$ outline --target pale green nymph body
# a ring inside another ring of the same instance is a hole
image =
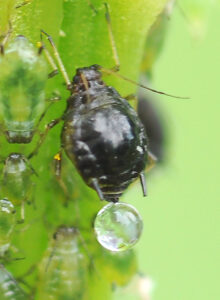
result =
[[[89,299],[87,292],[88,290],[88,271],[89,259],[83,251],[79,234],[76,228],[61,226],[58,230],[49,244],[49,246],[39,267],[38,293],[36,299],[37,300],[47,299],[48,300],[56,300],[60,299],[65,300],[73,300],[71,299],[84,300]]]
[[[28,299],[28,296],[27,295],[22,289],[13,277],[5,268],[1,263],[0,266],[0,299],[3,300],[24,300]]]
[[[3,196],[12,202],[16,209],[21,207],[21,215],[22,221],[24,218],[24,205],[26,201],[30,199],[33,191],[34,184],[31,179],[31,176],[34,172],[29,165],[27,160],[24,155],[17,153],[11,153],[6,159],[4,165],[3,171],[2,188],[2,192]]]
[[[8,142],[13,143],[29,143],[33,136],[36,124],[44,110],[45,102],[45,94],[44,90],[48,74],[47,69],[47,65],[43,58],[37,54],[36,48],[23,36],[17,36],[7,47],[4,53],[4,55],[0,56],[0,115],[2,126]]]

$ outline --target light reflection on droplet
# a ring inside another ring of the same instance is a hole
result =
[[[98,242],[105,248],[111,251],[117,252],[126,250],[132,247],[139,239],[142,231],[143,225],[142,219],[138,211],[132,206],[128,204],[124,203],[110,203],[103,207],[98,213],[95,220],[94,224],[94,228],[97,238]]]

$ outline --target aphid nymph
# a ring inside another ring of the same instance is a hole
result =
[[[1,128],[9,143],[30,143],[34,135],[38,130],[40,123],[46,112],[48,107],[45,109],[46,98],[45,93],[45,88],[48,76],[57,74],[53,72],[48,75],[48,68],[46,62],[42,56],[40,55],[42,51],[41,42],[37,53],[34,46],[22,35],[17,36],[14,40],[9,42],[9,38],[11,34],[12,30],[10,23],[9,24],[9,30],[0,45],[0,100],[0,106]],[[59,97],[53,97],[50,104],[55,100],[59,100]],[[53,63],[50,58],[50,62],[53,68]]]
[[[30,164],[28,160],[23,154],[17,153],[12,153],[5,159],[4,164],[3,173],[1,183],[1,192],[4,197],[11,201],[14,206],[21,209],[21,220],[18,221],[23,223],[25,211],[24,206],[28,201],[30,201],[33,195],[34,182],[32,181],[31,176],[33,173],[36,175],[35,171]]]

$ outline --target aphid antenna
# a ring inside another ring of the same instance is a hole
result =
[[[104,68],[100,66],[100,68],[101,72],[113,75],[124,80],[129,82],[140,87],[155,93],[167,96],[174,98],[181,99],[190,99],[190,97],[186,97],[173,95],[168,93],[151,88],[148,87],[128,78],[123,75],[122,75],[111,69]]]
[[[176,5],[180,12],[183,18],[186,22],[188,25],[192,25],[192,23],[189,17],[185,11],[180,3],[181,2],[176,0],[174,3]]]
[[[105,15],[108,29],[109,39],[110,41],[113,54],[113,58],[115,62],[115,66],[111,69],[104,68],[100,66],[100,70],[104,73],[110,74],[129,82],[140,87],[155,93],[168,96],[170,97],[182,99],[189,99],[189,97],[187,97],[177,96],[160,91],[150,88],[144,85],[138,83],[118,73],[118,72],[120,68],[120,63],[119,56],[117,50],[116,43],[114,37],[112,28],[112,24],[109,10],[109,6],[108,3],[104,3],[104,4],[106,11]]]
[[[31,3],[33,0],[26,0],[22,2],[16,6],[14,7],[17,9]]]
[[[108,3],[105,2],[104,4],[106,11],[105,16],[107,24],[108,29],[109,39],[110,41],[113,54],[113,58],[115,62],[115,65],[113,69],[115,70],[115,72],[119,71],[120,67],[120,62],[114,37],[112,27],[111,18],[110,16]]]
[[[88,4],[93,11],[95,15],[99,13],[98,12],[97,10],[90,0],[86,0]]]
[[[9,28],[6,34],[3,39],[3,40],[0,44],[0,54],[3,55],[4,55],[4,50],[5,46],[7,43],[9,39],[12,32],[12,28],[11,21],[8,22]]]
[[[50,43],[53,49],[55,58],[56,58],[58,64],[61,72],[63,76],[67,86],[67,89],[71,89],[72,87],[72,85],[68,75],[62,61],[58,51],[54,42],[51,36],[45,32],[45,31],[41,29],[41,33],[45,35]]]

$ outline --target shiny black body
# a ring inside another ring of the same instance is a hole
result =
[[[91,187],[97,190],[96,185],[100,189],[104,199],[108,201],[117,202],[119,198],[128,185],[137,178],[144,169],[147,161],[147,137],[143,126],[135,110],[128,104],[127,100],[123,99],[114,88],[106,85],[101,79],[101,74],[99,71],[99,66],[95,65],[90,67],[78,69],[76,74],[73,79],[70,98],[64,116],[64,125],[61,136],[62,145],[67,155],[76,167],[86,183]]]

